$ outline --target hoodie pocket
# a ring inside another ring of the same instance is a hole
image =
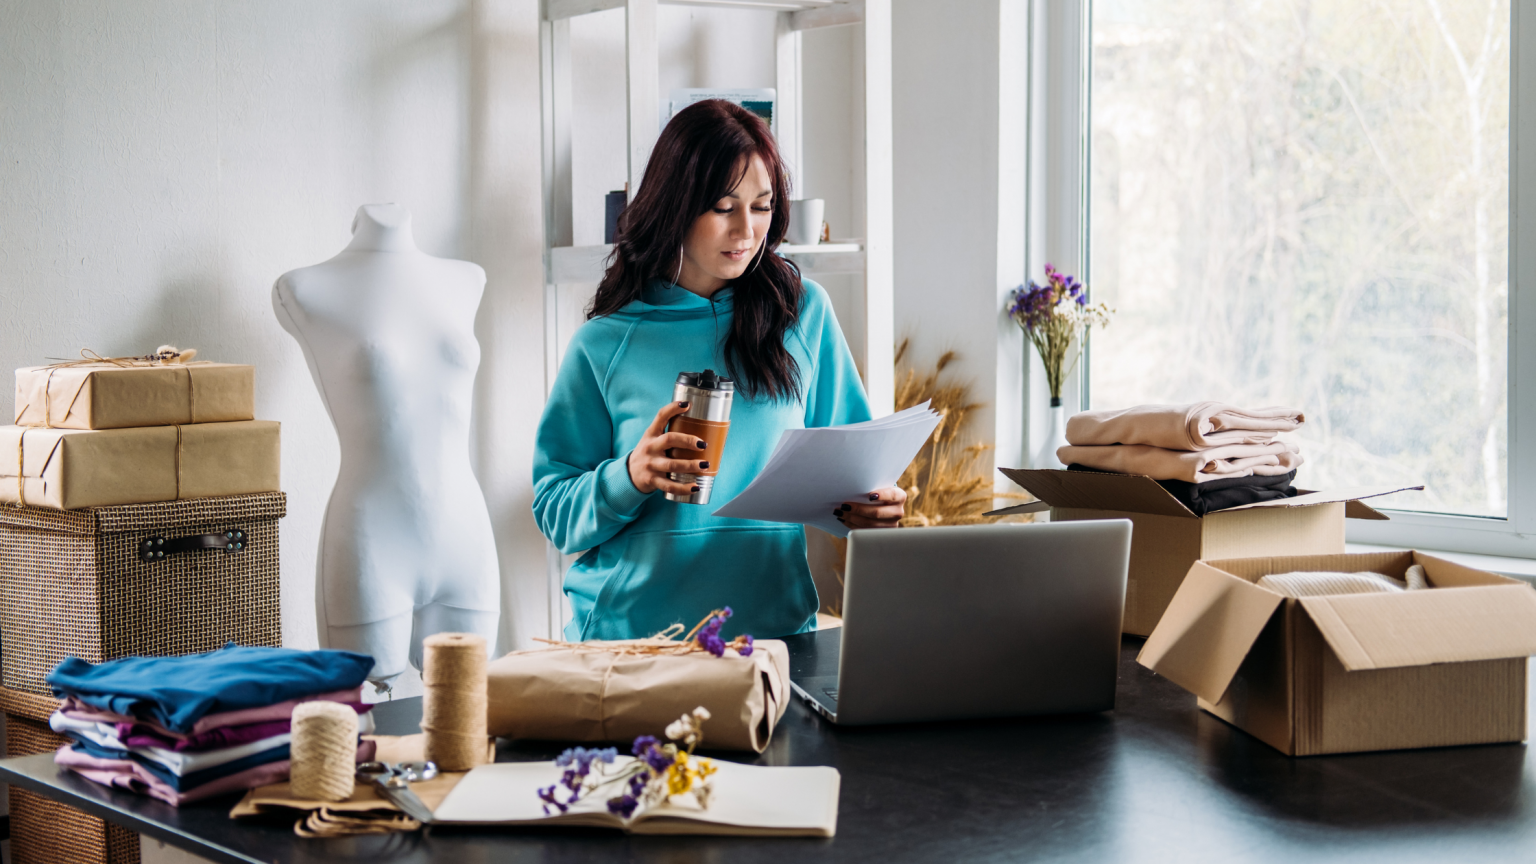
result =
[[[647,637],[680,623],[686,630],[715,609],[731,607],[734,615],[722,633],[728,637],[743,633],[766,638],[798,633],[815,613],[818,599],[806,560],[802,527],[786,525],[728,529],[718,528],[628,534],[582,627],[582,639],[622,639]]]

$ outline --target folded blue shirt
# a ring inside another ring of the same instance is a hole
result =
[[[228,645],[208,653],[176,657],[129,657],[94,665],[75,657],[62,661],[46,678],[56,696],[71,696],[100,709],[152,721],[180,734],[190,733],[197,721],[208,714],[267,706],[307,696],[361,686],[375,662],[371,656],[336,650],[303,651],[281,648]]]

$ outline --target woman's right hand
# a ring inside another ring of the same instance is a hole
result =
[[[661,408],[637,445],[628,456],[627,465],[630,479],[638,491],[648,494],[657,490],[683,496],[698,490],[696,486],[671,480],[667,473],[696,474],[708,469],[708,462],[671,458],[667,453],[668,448],[683,451],[704,451],[706,442],[694,436],[676,432],[667,432],[666,428],[671,419],[686,412],[688,402],[671,402]]]

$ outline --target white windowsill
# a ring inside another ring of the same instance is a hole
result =
[[[1536,560],[1529,559],[1459,552],[1447,552],[1419,547],[1419,551],[1462,565],[1524,580],[1536,586]],[[1346,553],[1365,553],[1386,551],[1404,548],[1400,547],[1353,543],[1346,543]]]

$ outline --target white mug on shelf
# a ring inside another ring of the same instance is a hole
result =
[[[784,242],[791,245],[815,245],[820,242],[825,210],[825,199],[804,199],[790,201],[790,219]]]

